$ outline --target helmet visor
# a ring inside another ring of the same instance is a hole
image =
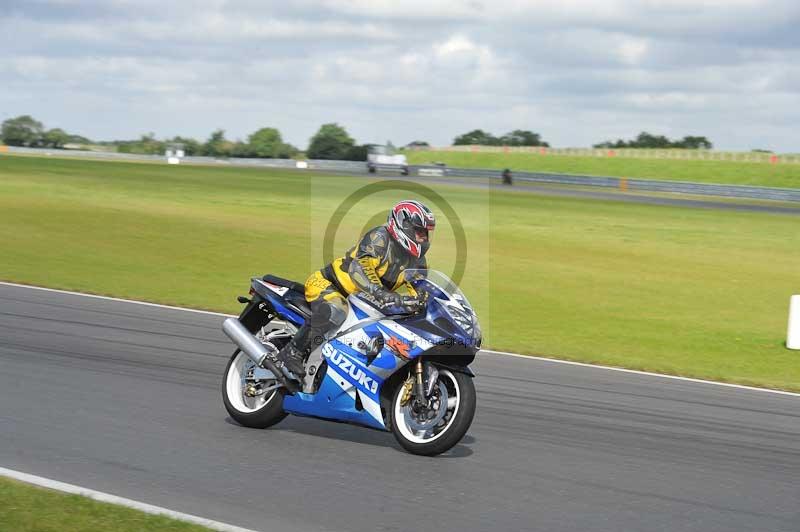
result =
[[[425,243],[430,241],[430,233],[428,229],[420,227],[415,227],[414,230],[415,237],[415,241],[420,244]]]

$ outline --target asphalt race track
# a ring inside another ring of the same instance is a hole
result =
[[[239,427],[228,419],[220,399],[220,378],[231,346],[218,328],[223,317],[10,286],[0,284],[0,466],[82,486],[248,528],[269,531],[517,531],[800,531],[800,397],[791,396],[484,353],[476,363],[479,412],[465,441],[446,456],[422,459],[403,452],[389,433],[292,416],[274,428],[260,431]]]

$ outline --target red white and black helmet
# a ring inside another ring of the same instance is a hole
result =
[[[387,221],[387,229],[393,239],[414,257],[423,257],[430,247],[430,239],[429,232],[435,229],[435,220],[433,212],[420,202],[411,200],[404,200],[395,205],[389,214]]]

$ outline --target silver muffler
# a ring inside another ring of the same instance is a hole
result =
[[[275,363],[268,358],[270,354],[274,356],[275,353],[270,353],[268,347],[263,344],[243,326],[241,322],[236,318],[227,318],[223,323],[223,331],[248,357],[255,362],[257,366],[267,369],[278,375],[282,375]]]
[[[243,352],[261,368],[273,374],[275,379],[284,386],[289,393],[294,393],[300,390],[300,386],[288,378],[287,375],[283,370],[284,366],[282,362],[277,359],[277,351],[271,352],[269,347],[263,344],[243,326],[237,318],[227,318],[223,323],[223,331],[239,348]]]

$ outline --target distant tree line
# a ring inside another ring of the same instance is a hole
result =
[[[0,137],[3,143],[10,146],[53,148],[59,149],[70,143],[88,143],[89,139],[80,135],[70,134],[60,128],[46,129],[42,123],[27,115],[24,115],[5,120],[0,127]]]
[[[709,150],[713,148],[713,144],[704,136],[686,136],[679,140],[672,140],[662,135],[654,135],[647,132],[641,132],[635,139],[629,140],[618,139],[617,141],[606,141],[593,145],[594,148],[638,148],[661,149],[704,149]]]
[[[278,129],[270,127],[261,128],[251,134],[244,140],[231,140],[226,138],[224,129],[217,129],[203,142],[190,137],[176,136],[171,138],[159,139],[152,133],[145,134],[134,140],[93,141],[80,135],[71,135],[59,128],[47,130],[42,123],[27,115],[4,120],[0,130],[0,139],[5,145],[63,149],[67,144],[107,146],[121,153],[160,155],[174,145],[180,145],[187,156],[196,155],[218,157],[275,158],[290,158],[300,153],[297,148],[284,141]],[[335,123],[322,124],[311,140],[306,154],[310,159],[366,160],[369,145],[358,145],[342,126]]]
[[[662,135],[654,135],[647,132],[641,132],[635,139],[629,140],[619,139],[615,141],[606,141],[593,145],[594,148],[649,148],[666,149],[670,148],[687,149],[713,149],[713,143],[704,136],[686,136],[678,140],[672,140]],[[515,130],[501,136],[497,137],[481,129],[476,129],[455,137],[452,145],[512,146],[532,146],[549,147],[549,143],[542,140],[541,135],[527,130]],[[427,142],[415,141],[407,147],[428,147]]]
[[[187,156],[235,157],[258,158],[292,158],[299,150],[290,144],[284,142],[279,131],[274,128],[266,127],[258,130],[249,135],[245,141],[239,140],[230,140],[225,137],[225,131],[221,129],[214,130],[204,143],[189,137],[177,136],[161,140],[155,138],[153,133],[143,135],[137,140],[118,140],[102,143],[116,146],[118,152],[125,153],[148,154],[163,154],[169,147],[180,145]]]
[[[366,161],[368,149],[370,145],[357,145],[354,140],[347,132],[345,128],[336,123],[323,124],[311,139],[306,154],[309,159],[349,160],[360,161]]]
[[[540,134],[525,130],[515,130],[499,137],[493,135],[480,129],[476,129],[455,137],[452,145],[474,145],[497,146],[536,146],[549,147],[549,143],[542,141]]]
[[[417,149],[421,149],[430,148],[430,144],[426,141],[415,140],[406,145],[407,148]]]
[[[290,158],[299,154],[299,149],[284,141],[278,128],[264,127],[252,133],[244,140],[228,140],[223,129],[216,129],[204,142],[188,137],[178,136],[158,140],[154,133],[148,133],[135,140],[121,140],[94,142],[123,153],[146,154],[163,154],[170,147],[180,143],[186,155],[198,155],[215,157]],[[3,121],[0,131],[0,138],[4,144],[15,146],[40,147],[62,149],[68,144],[85,145],[93,144],[88,138],[66,132],[60,128],[48,129],[28,114]],[[336,123],[328,123],[322,125],[310,140],[306,155],[310,159],[366,160],[370,144],[358,145],[343,127]],[[629,140],[604,141],[593,146],[597,148],[713,149],[713,145],[705,136],[686,136],[679,140],[672,140],[664,136],[641,132],[636,138]],[[532,146],[549,147],[549,143],[543,141],[540,134],[525,130],[515,130],[498,137],[479,128],[455,137],[453,145],[516,146]],[[417,140],[407,144],[408,148],[429,148],[428,142]]]
[[[216,157],[279,158],[292,158],[301,151],[290,144],[283,142],[280,132],[275,128],[266,127],[258,130],[247,137],[246,141],[230,141],[225,136],[225,131],[221,129],[215,130],[203,144],[191,138],[177,137],[164,141],[157,141],[152,134],[143,136],[139,141],[114,141],[119,152],[140,153],[162,153],[170,144],[181,143],[186,155],[200,155]],[[312,159],[352,160],[365,161],[369,145],[357,145],[344,128],[335,122],[322,125],[311,139],[305,155]]]

